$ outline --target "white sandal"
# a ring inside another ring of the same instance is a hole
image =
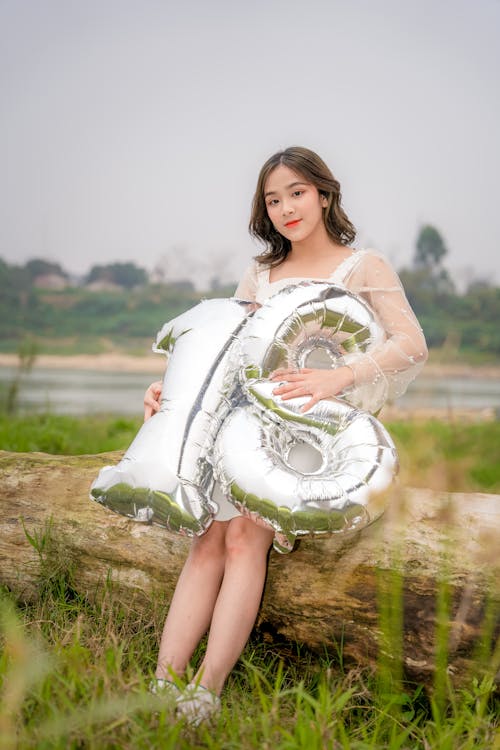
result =
[[[163,678],[153,678],[149,684],[148,689],[151,694],[162,697],[169,698],[174,702],[178,700],[182,694],[181,690],[177,686],[174,682]]]
[[[177,713],[185,718],[190,725],[195,727],[205,721],[207,721],[214,717],[221,709],[221,702],[219,697],[214,693],[200,684],[190,683],[183,692],[177,697]]]

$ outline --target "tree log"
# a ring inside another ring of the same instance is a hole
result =
[[[491,654],[500,632],[499,587],[500,496],[481,494],[446,493],[414,488],[399,488],[383,518],[352,537],[302,539],[291,555],[270,554],[268,577],[257,626],[269,639],[296,641],[337,655],[341,643],[344,663],[372,667],[381,653],[397,652],[397,633],[382,624],[392,610],[395,625],[401,616],[403,667],[408,678],[428,682],[433,673],[436,624],[436,598],[439,587],[448,586],[450,607],[449,670],[458,683],[477,663],[472,659],[480,642]],[[0,582],[11,590],[19,600],[29,601],[38,595],[41,570],[40,556],[27,536],[41,540],[49,522],[59,556],[73,563],[73,584],[78,591],[91,597],[109,577],[125,602],[163,590],[169,599],[188,550],[189,539],[155,526],[139,524],[109,511],[88,498],[89,487],[101,466],[119,461],[120,453],[73,457],[0,452],[1,501],[0,536]],[[402,608],[397,602],[400,585]]]

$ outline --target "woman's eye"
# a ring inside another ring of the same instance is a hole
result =
[[[303,194],[304,191],[302,190],[296,190],[298,191],[294,191],[292,195],[295,197],[298,197]]]
[[[278,204],[278,199],[270,199],[268,202],[268,206],[274,206]]]

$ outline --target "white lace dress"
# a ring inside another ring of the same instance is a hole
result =
[[[422,330],[409,304],[398,276],[387,260],[380,254],[372,250],[356,250],[335,268],[327,280],[361,296],[371,307],[385,333],[385,341],[378,349],[367,354],[361,354],[349,365],[354,373],[354,384],[358,394],[357,406],[372,413],[379,410],[385,402],[401,396],[423,366],[427,357],[427,348]],[[270,268],[254,262],[246,270],[234,296],[243,299],[255,301],[261,304],[290,284],[313,280],[325,281],[325,278],[309,277],[279,279],[274,282],[269,282]],[[217,484],[212,498],[220,505],[215,520],[226,521],[240,514],[222,494]]]

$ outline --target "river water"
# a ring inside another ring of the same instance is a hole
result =
[[[143,394],[150,382],[156,378],[149,373],[139,373],[35,368],[30,374],[23,377],[19,395],[21,411],[50,411],[54,413],[68,414],[113,413],[125,415],[141,415]],[[494,378],[474,377],[429,377],[424,373],[412,384],[405,395],[397,403],[398,408],[410,411],[421,409],[451,410],[458,409],[484,410],[490,408],[500,411],[500,381]],[[0,367],[0,385],[2,389],[13,379],[14,368]]]

